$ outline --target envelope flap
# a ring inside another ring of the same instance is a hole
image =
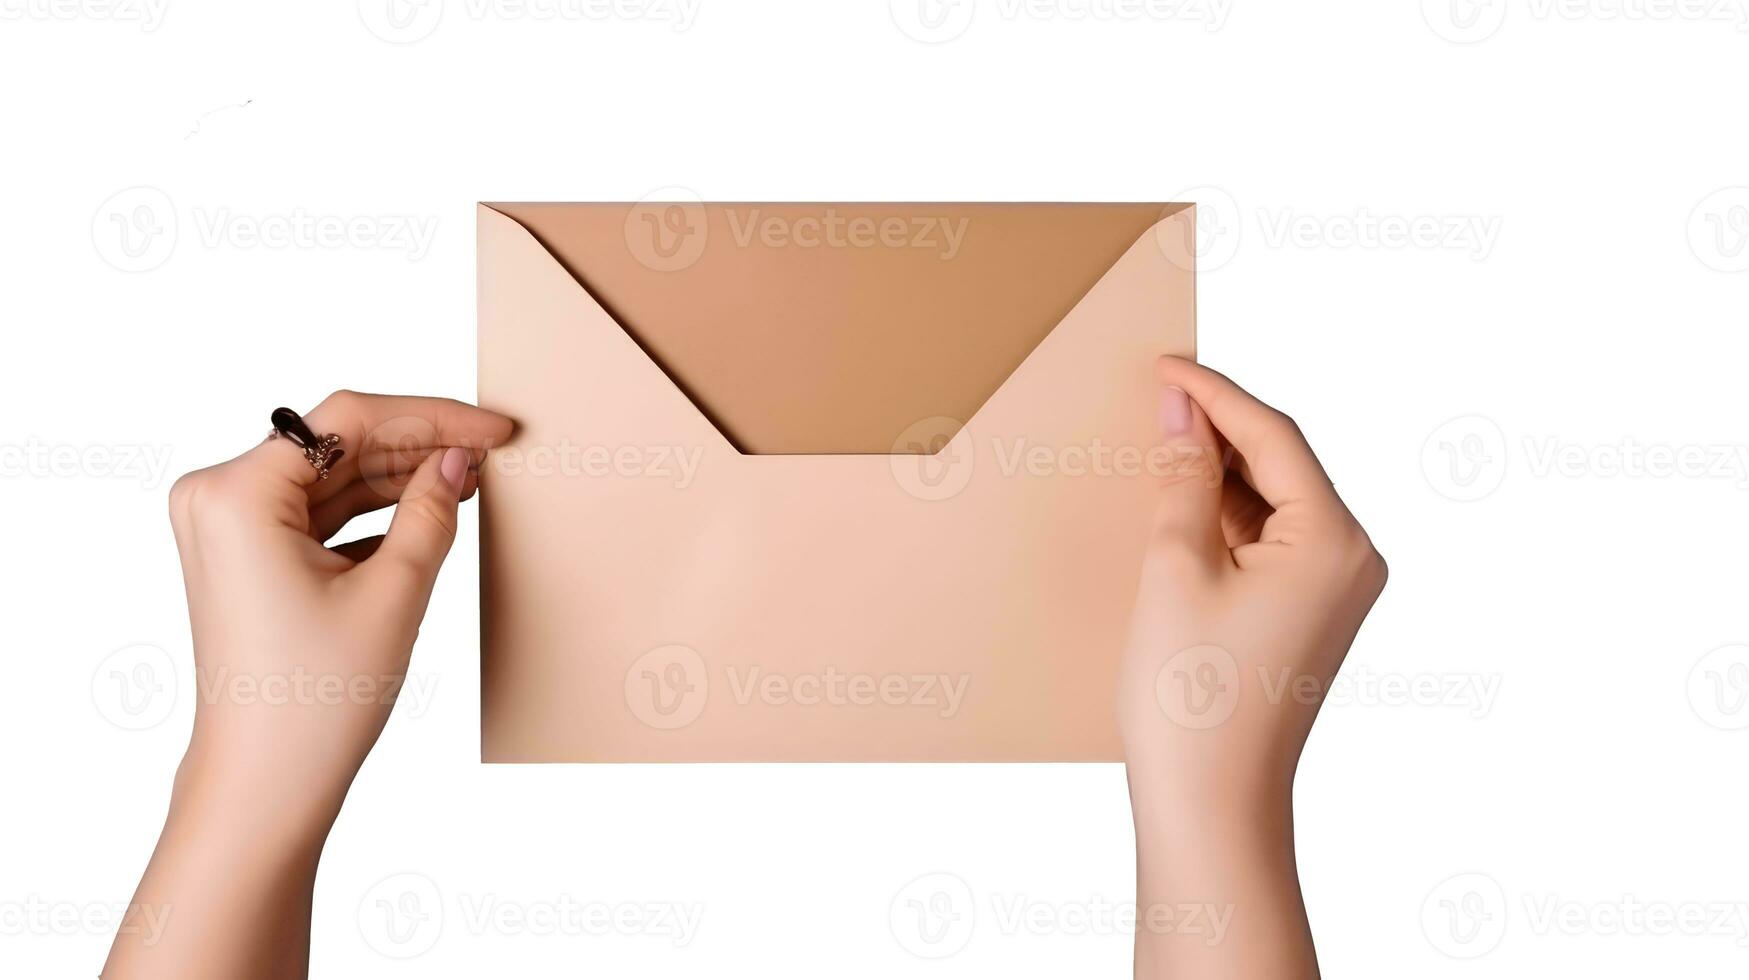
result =
[[[1133,243],[1179,204],[725,204],[641,203],[490,204],[528,229],[618,322],[740,451],[753,454],[933,452],[936,448],[897,444],[924,419],[947,419],[944,437],[971,417]]]

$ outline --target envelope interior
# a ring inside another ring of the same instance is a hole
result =
[[[749,454],[934,453],[979,409],[1117,259],[1159,220],[1184,206],[1157,204],[937,204],[657,203],[491,203],[530,231],[740,451]]]

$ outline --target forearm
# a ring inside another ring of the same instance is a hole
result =
[[[117,937],[102,975],[105,980],[234,980],[238,977],[290,980],[307,976],[311,908],[317,864],[339,802],[303,796],[294,800],[284,787],[292,781],[269,769],[237,770],[198,748],[199,738],[178,770],[168,820],[132,903],[129,919]]]
[[[1291,792],[1245,793],[1215,799],[1176,789],[1170,781],[1131,767],[1129,774],[1137,842],[1138,903],[1135,969],[1137,978],[1194,977],[1203,980],[1300,980],[1319,976],[1315,953],[1298,880],[1294,854]]]

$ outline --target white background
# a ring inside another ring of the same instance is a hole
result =
[[[1749,272],[1749,42],[1739,4],[1430,2],[1354,5],[1234,0],[1202,4],[843,2],[636,4],[622,11],[431,0],[426,5],[0,0],[0,195],[0,510],[4,515],[0,974],[92,977],[156,836],[193,707],[189,630],[164,504],[170,479],[258,440],[274,405],[311,406],[334,387],[472,397],[475,201],[629,199],[675,184],[714,199],[1199,200],[1204,206],[1201,355],[1298,419],[1393,568],[1391,584],[1347,660],[1352,686],[1324,711],[1300,771],[1297,814],[1302,876],[1326,974],[1333,977],[1742,976],[1749,961],[1749,780],[1749,627],[1743,625]],[[331,835],[317,892],[313,975],[325,977],[1042,977],[1127,975],[1130,937],[1077,917],[1133,896],[1133,842],[1120,767],[484,767],[478,764],[477,555],[471,506],[414,657],[431,698],[398,710]],[[538,936],[479,914],[553,910],[564,901],[703,910],[685,944],[653,928]],[[359,219],[351,244],[266,245],[247,236],[301,217]],[[942,945],[907,944],[908,900],[940,892],[961,925]],[[1058,924],[1016,929],[1003,916],[1024,899]],[[380,901],[425,916],[391,931]],[[396,235],[410,224],[432,232],[423,251]]]

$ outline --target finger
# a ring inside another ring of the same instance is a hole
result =
[[[362,563],[371,557],[377,551],[384,539],[384,535],[376,535],[356,540],[333,546],[329,550],[356,563]]]
[[[1160,374],[1167,384],[1182,387],[1206,412],[1211,423],[1245,460],[1241,472],[1268,505],[1278,512],[1298,504],[1340,504],[1330,480],[1293,420],[1258,400],[1223,375],[1189,361],[1172,357],[1160,358]]]
[[[375,428],[366,437],[367,448],[356,461],[356,480],[370,484],[380,495],[398,499],[411,477],[430,455],[450,448],[434,438],[432,428],[421,420],[402,418]],[[319,504],[340,492],[333,480],[318,483],[307,491],[312,504]],[[488,451],[485,445],[460,446],[469,452],[469,471],[473,471],[483,464]]]
[[[1273,511],[1239,473],[1229,469],[1223,487],[1221,519],[1225,544],[1231,550],[1260,541],[1266,523]]]
[[[1219,440],[1207,416],[1183,388],[1168,386],[1161,391],[1159,413],[1162,447],[1167,456],[1154,526],[1155,546],[1204,565],[1229,560],[1222,532],[1223,465]]]
[[[316,541],[328,541],[354,518],[391,506],[400,500],[411,477],[410,473],[392,477],[385,475],[379,479],[364,478],[345,485],[333,496],[311,507],[309,533]],[[478,472],[470,467],[464,478],[460,499],[468,500],[478,488]]]
[[[324,500],[337,494],[340,487],[360,474],[360,460],[386,453],[412,453],[437,447],[457,446],[473,450],[477,461],[487,448],[507,440],[514,426],[509,418],[453,399],[378,395],[339,390],[305,416],[305,422],[317,435],[339,434],[339,446],[347,454],[330,471],[329,480],[319,481],[319,474],[295,445],[284,439],[269,439],[241,457],[239,463],[310,490],[312,500]]]
[[[459,447],[429,457],[417,472],[398,503],[390,527],[381,545],[360,570],[386,583],[389,588],[412,592],[411,599],[422,610],[442,564],[454,540],[460,491],[466,475],[469,453]]]

